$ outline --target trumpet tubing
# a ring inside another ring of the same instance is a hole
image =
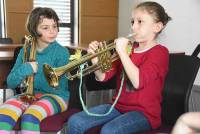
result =
[[[79,69],[76,74],[72,75],[71,76],[70,71],[72,71],[78,67],[82,64],[87,62],[88,61],[89,61],[95,57],[98,57],[98,64],[90,66],[87,67],[82,70],[82,76],[88,75],[89,74],[99,69],[101,69],[103,73],[111,69],[112,67],[112,62],[117,61],[115,60],[119,59],[118,55],[114,55],[116,56],[112,57],[110,51],[114,49],[116,45],[115,45],[113,40],[111,40],[107,42],[103,42],[103,47],[100,47],[95,54],[87,54],[83,56],[79,59],[74,60],[65,65],[60,67],[54,68],[47,64],[44,64],[43,67],[43,71],[45,75],[46,79],[50,86],[55,87],[57,87],[59,83],[59,77],[64,74],[69,74],[68,77],[69,80],[73,80],[73,79],[81,76],[80,71]],[[128,38],[132,36],[133,34],[127,36]]]
[[[24,49],[23,63],[27,62],[31,61],[30,62],[35,60],[36,54],[36,45],[35,38],[33,38],[30,34],[29,36],[25,36],[25,43],[23,47]],[[29,76],[28,76],[26,80],[25,85],[26,90],[24,94],[19,95],[19,99],[26,103],[30,104],[35,100],[34,93],[33,89],[34,89],[33,85],[34,81],[34,74],[33,74]],[[28,59],[28,47],[31,45],[29,57]]]
[[[48,80],[49,85],[53,87],[57,87],[59,82],[59,77],[64,74],[67,73],[68,73],[78,67],[82,64],[86,62],[91,60],[93,58],[103,54],[115,48],[115,46],[113,42],[109,44],[108,44],[105,49],[103,49],[94,54],[87,54],[81,57],[82,58],[78,60],[74,60],[63,66],[55,68],[52,68],[50,65],[46,64],[43,65],[43,71],[45,75],[47,82]],[[99,69],[99,65],[94,65],[94,66],[83,70],[83,76],[92,72],[95,72],[90,69],[95,70]],[[74,75],[69,75],[68,79],[72,80],[73,79],[77,77],[80,77],[80,74],[78,73]],[[108,58],[107,56],[106,58]]]
[[[90,74],[97,70],[101,69],[101,66],[97,64],[94,65],[90,66],[89,66],[86,68],[82,70],[82,74],[83,72],[82,76],[85,76]],[[76,73],[75,75],[70,76],[70,79],[74,80],[72,79],[76,78],[79,78],[80,77],[80,73]],[[113,57],[111,61],[111,63],[117,60],[118,59],[119,59],[118,55],[117,55]]]

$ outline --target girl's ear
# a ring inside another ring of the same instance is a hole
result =
[[[162,22],[157,22],[156,24],[155,22],[154,31],[155,33],[159,33],[163,28],[164,26]]]

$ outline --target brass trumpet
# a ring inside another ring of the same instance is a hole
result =
[[[46,64],[43,65],[43,71],[45,75],[47,81],[49,85],[53,87],[57,87],[59,83],[59,77],[64,74],[67,74],[67,78],[70,80],[74,80],[73,79],[81,76],[80,71],[80,69],[78,69],[77,73],[73,75],[72,76],[70,72],[75,70],[76,69],[82,64],[86,63],[95,57],[98,57],[98,63],[95,65],[89,66],[87,63],[86,66],[82,71],[82,76],[88,75],[89,74],[99,69],[101,69],[103,73],[111,69],[112,67],[112,62],[117,61],[115,60],[119,59],[118,55],[115,55],[113,56],[110,51],[115,49],[115,44],[113,40],[105,42],[104,43],[103,41],[103,46],[99,48],[95,54],[87,54],[81,57],[82,56],[77,56],[82,58],[75,59],[71,61],[67,64],[63,66],[56,68],[52,68],[50,65]],[[133,35],[128,35],[131,36]]]
[[[26,87],[26,92],[24,93],[19,95],[18,98],[19,99],[27,104],[32,104],[36,99],[34,95],[33,87],[34,79],[34,74],[31,74],[33,75],[28,76],[26,80],[24,81],[23,81],[22,85],[23,85],[25,89]],[[31,61],[35,61],[36,53],[36,42],[35,38],[30,35],[29,36],[25,36],[25,44],[23,45],[24,51],[23,63]],[[28,58],[28,48],[30,45],[30,53]]]

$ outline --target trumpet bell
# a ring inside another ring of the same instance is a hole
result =
[[[55,69],[54,71],[54,67],[53,69],[50,65],[47,64],[44,64],[43,69],[44,74],[46,79],[48,83],[51,87],[56,87],[59,85],[59,81],[58,74],[57,76]]]

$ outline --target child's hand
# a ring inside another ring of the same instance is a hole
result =
[[[88,48],[87,51],[88,53],[95,54],[97,49],[99,48],[100,44],[98,41],[94,41],[90,43]],[[97,64],[98,62],[98,58],[96,57],[91,60],[92,64]]]
[[[29,62],[30,66],[31,65],[34,72],[35,73],[37,73],[38,69],[38,63],[36,62]]]
[[[129,42],[129,40],[127,38],[121,37],[115,40],[116,47],[116,50],[118,54],[123,53],[127,53],[127,49]]]

